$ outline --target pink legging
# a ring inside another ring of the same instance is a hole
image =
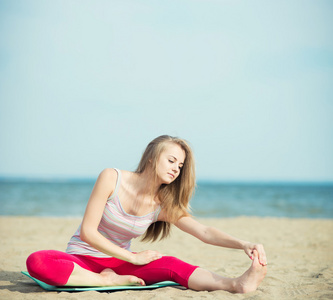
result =
[[[75,263],[83,268],[96,273],[99,273],[105,269],[110,268],[119,275],[134,275],[144,280],[147,285],[153,284],[157,282],[170,280],[176,282],[188,289],[188,280],[190,276],[197,267],[189,264],[171,256],[164,256],[157,260],[145,265],[134,265],[125,261],[113,257],[107,258],[101,258],[89,256],[68,254],[60,251],[50,250],[43,250],[32,253],[27,260],[27,269],[30,275],[48,284],[56,286],[62,286],[66,284],[73,270]]]

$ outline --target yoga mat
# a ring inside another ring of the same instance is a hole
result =
[[[28,272],[22,271],[21,273],[27,276],[33,280],[44,289],[46,290],[53,291],[66,291],[70,292],[77,291],[89,291],[93,290],[98,291],[110,291],[125,290],[146,289],[152,289],[164,287],[169,286],[176,286],[180,285],[172,281],[165,281],[145,286],[119,286],[97,287],[73,287],[61,286],[61,287],[49,285],[31,276]]]

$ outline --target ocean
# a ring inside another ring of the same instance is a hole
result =
[[[212,218],[227,218],[241,216],[279,217],[298,218],[318,218],[333,219],[333,183],[236,183],[200,182],[199,180],[194,197],[191,201],[192,213],[195,217]],[[69,217],[82,217],[90,194],[95,181],[85,180],[53,181],[19,181],[1,179],[0,184],[0,215],[7,215]]]

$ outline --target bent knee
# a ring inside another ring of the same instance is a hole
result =
[[[74,264],[69,262],[63,262],[56,257],[57,251],[49,250],[42,250],[33,253],[28,257],[26,263],[27,269],[30,275],[35,278],[48,284],[53,285],[63,285],[66,283],[69,276],[71,272],[69,264]]]
[[[31,254],[29,256],[26,261],[27,270],[31,276],[35,277],[35,275],[39,273],[39,270],[45,268],[45,259],[46,255],[45,250],[41,251],[38,251]]]

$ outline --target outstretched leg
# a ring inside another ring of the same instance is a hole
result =
[[[133,275],[125,274],[119,275],[111,269],[113,260],[117,262],[120,260],[110,258],[99,260],[100,264],[98,262],[94,262],[94,258],[89,258],[82,256],[71,255],[60,251],[50,250],[42,250],[31,254],[27,260],[27,268],[30,275],[48,284],[58,286],[105,286],[128,285],[145,285],[145,282],[141,279]]]
[[[250,292],[255,291],[261,282],[264,278],[267,272],[267,267],[260,265],[257,254],[255,251],[253,261],[251,267],[241,276],[237,278],[226,278],[214,273],[204,269],[198,268],[195,270],[189,278],[188,284],[189,288],[200,291],[201,290],[206,290],[210,291],[217,290],[223,290],[234,293],[246,293]]]
[[[131,285],[145,285],[145,282],[141,279],[135,276],[129,275],[119,275],[115,273],[112,269],[105,269],[100,273],[96,273],[85,269],[74,263],[74,268],[65,286],[108,286]]]

